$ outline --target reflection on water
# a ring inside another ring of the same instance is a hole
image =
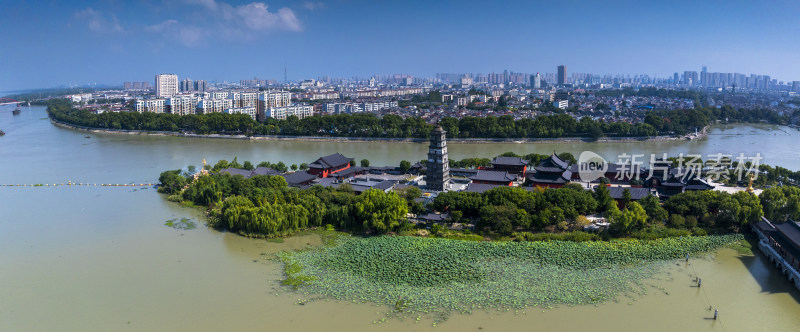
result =
[[[335,301],[315,301],[302,306],[295,304],[301,295],[278,288],[281,275],[280,265],[270,259],[272,253],[320,244],[316,235],[294,237],[275,243],[207,229],[200,223],[196,229],[178,230],[164,226],[164,220],[186,217],[202,221],[202,212],[167,202],[152,189],[94,187],[0,188],[0,331],[81,330],[107,331],[130,330],[200,331],[371,330],[388,308]],[[533,325],[542,330],[658,331],[737,330],[793,330],[800,325],[798,294],[761,256],[739,257],[729,249],[710,258],[693,261],[692,266],[672,265],[654,280],[648,295],[600,305],[519,312],[476,312],[471,315],[456,314],[437,328],[449,330],[527,330]],[[52,127],[39,107],[15,117],[0,108],[0,128],[8,133],[0,139],[0,183],[76,182],[120,183],[156,181],[160,171],[199,164],[203,157],[212,160],[237,156],[242,160],[284,160],[290,163],[310,162],[320,155],[337,152],[383,164],[424,158],[425,144],[239,141],[92,134]],[[745,144],[764,129],[760,127],[718,127],[707,140],[617,143],[451,144],[451,150],[456,159],[474,155],[490,157],[502,151],[550,153],[554,150],[576,152],[587,149],[607,154],[629,149],[664,151],[722,149],[765,149],[772,158],[788,160],[792,169],[798,168],[798,153],[790,149],[798,134],[791,129],[780,135],[760,135],[755,145]],[[409,319],[388,321],[381,329],[396,331],[432,329],[429,321]],[[720,321],[709,321],[708,302],[720,308]],[[703,277],[703,292],[691,286],[694,273]]]

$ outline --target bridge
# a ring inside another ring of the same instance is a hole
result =
[[[10,98],[0,98],[0,106],[7,105],[19,105],[20,103],[20,102]]]

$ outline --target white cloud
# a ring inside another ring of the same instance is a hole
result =
[[[212,17],[222,20],[225,24],[232,25],[237,25],[244,29],[257,31],[278,30],[301,31],[302,27],[293,10],[287,7],[283,7],[274,12],[270,12],[266,3],[262,2],[254,2],[244,5],[234,6],[228,3],[214,0],[186,0],[188,3],[201,6],[208,10]]]
[[[321,9],[325,7],[325,4],[322,2],[318,2],[306,1],[303,3],[303,7],[308,10],[312,10]]]
[[[203,6],[211,10],[216,10],[217,4],[215,0],[184,0],[185,3],[199,5]]]
[[[200,46],[207,39],[240,40],[251,40],[261,35],[276,31],[290,31],[297,32],[302,31],[302,25],[292,9],[285,7],[280,8],[275,11],[270,11],[267,4],[262,2],[253,2],[248,4],[235,6],[228,3],[212,0],[183,0],[184,3],[202,8],[203,9],[189,17],[195,20],[191,23],[181,22],[174,19],[170,19],[157,24],[147,26],[143,29],[148,32],[161,34],[165,39],[176,40],[187,46]]]
[[[162,32],[169,29],[174,26],[178,24],[178,20],[171,19],[161,23],[153,25],[147,26],[145,27],[145,31],[154,32]]]
[[[205,31],[201,28],[189,25],[184,25],[173,19],[171,19],[161,23],[144,27],[144,30],[148,32],[159,33],[165,38],[178,41],[184,45],[191,47],[198,46],[202,44]]]
[[[74,14],[74,17],[81,20],[85,20],[89,29],[94,32],[101,33],[106,33],[123,32],[123,27],[119,24],[116,16],[112,14],[108,18],[104,17],[102,13],[88,6],[86,9],[79,11]]]
[[[246,5],[240,6],[236,8],[236,13],[241,19],[245,26],[253,30],[259,30],[282,29],[293,31],[301,31],[300,23],[291,9],[285,7],[280,9],[275,13],[269,12],[266,4],[257,2]]]

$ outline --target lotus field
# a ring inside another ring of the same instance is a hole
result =
[[[469,312],[474,309],[487,309],[491,308],[520,309],[531,307],[547,308],[558,305],[581,305],[616,300],[623,295],[645,294],[647,290],[642,281],[653,276],[668,261],[712,251],[743,239],[741,235],[671,238],[644,241],[626,240],[587,242],[481,242],[399,236],[359,237],[342,236],[326,246],[298,251],[280,253],[278,257],[285,265],[286,283],[304,294],[349,301],[384,304],[407,313],[451,312]]]

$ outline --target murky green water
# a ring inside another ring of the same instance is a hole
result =
[[[189,217],[202,221],[200,212],[168,203],[152,188],[116,187],[0,187],[0,331],[134,331],[307,330],[346,331],[376,329],[373,323],[388,309],[361,304],[321,301],[299,306],[296,294],[276,290],[281,273],[279,266],[261,254],[318,244],[316,236],[294,237],[280,243],[249,239],[200,227],[183,231],[164,226],[166,219]],[[694,261],[691,267],[679,262],[650,283],[669,292],[668,296],[654,287],[649,295],[615,303],[520,313],[479,312],[471,315],[455,315],[436,330],[559,330],[640,331],[710,330],[731,331],[791,331],[800,327],[800,294],[759,256],[739,257],[727,249],[707,259]],[[24,109],[19,116],[11,116],[11,108],[0,108],[0,128],[8,134],[0,139],[0,184],[85,182],[98,183],[132,183],[155,182],[162,170],[200,164],[203,157],[212,160],[237,156],[241,160],[262,161],[309,162],[321,155],[338,152],[380,165],[425,158],[425,144],[243,141],[123,135],[102,135],[52,127],[42,108]],[[504,151],[549,153],[554,149],[576,153],[586,149],[605,155],[648,152],[762,153],[766,162],[800,170],[800,154],[795,148],[800,132],[789,128],[741,126],[715,129],[706,141],[611,143],[451,144],[453,159],[476,155],[490,157]],[[416,323],[412,320],[392,320],[378,328],[385,330],[429,330],[430,322]],[[720,321],[708,320],[714,313],[706,310],[710,304],[720,309]],[[703,290],[691,287],[695,272],[703,278]]]

